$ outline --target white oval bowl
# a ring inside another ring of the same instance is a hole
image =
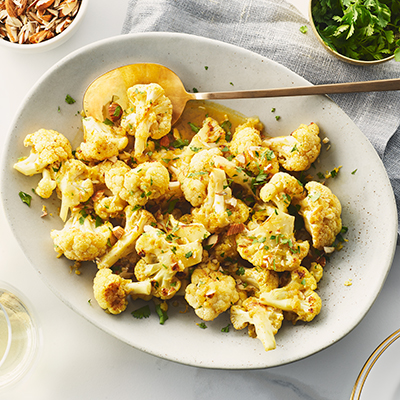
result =
[[[229,44],[185,34],[169,33],[145,33],[113,37],[87,46],[66,57],[47,72],[32,89],[20,107],[6,141],[2,161],[2,196],[5,212],[12,230],[27,257],[53,291],[71,308],[103,330],[138,349],[169,360],[200,367],[234,369],[246,369],[272,367],[302,359],[331,345],[345,336],[360,322],[373,303],[381,289],[391,265],[396,245],[397,233],[397,215],[393,192],[383,164],[368,140],[344,112],[327,96],[310,96],[298,98],[252,99],[220,102],[248,116],[258,116],[265,125],[268,133],[273,136],[290,134],[301,123],[317,122],[324,136],[330,137],[332,149],[322,152],[318,171],[326,171],[342,165],[339,175],[328,184],[343,204],[343,224],[349,227],[348,240],[343,249],[332,257],[320,284],[319,293],[323,302],[322,313],[311,323],[285,324],[276,336],[277,349],[265,353],[260,341],[248,337],[246,330],[222,333],[220,329],[229,323],[229,315],[222,315],[202,329],[195,324],[200,322],[193,312],[181,313],[182,307],[170,307],[168,321],[161,326],[156,315],[143,320],[135,320],[129,313],[139,306],[131,304],[126,312],[118,316],[111,316],[100,309],[93,298],[92,281],[96,271],[94,264],[85,267],[81,276],[69,273],[71,262],[63,258],[57,260],[49,234],[51,229],[61,229],[63,225],[57,214],[58,200],[42,201],[35,197],[30,208],[18,200],[18,191],[31,192],[40,177],[26,177],[12,169],[16,160],[30,151],[23,146],[24,136],[41,128],[55,129],[67,136],[75,147],[82,139],[80,105],[86,87],[97,77],[108,70],[131,63],[148,62],[164,64],[179,75],[188,89],[196,88],[200,91],[232,90],[232,83],[235,89],[247,89],[309,85],[307,81],[284,67],[259,55]],[[41,218],[42,204],[46,204],[51,217]],[[78,102],[69,106],[64,100],[68,93]],[[351,278],[352,286],[344,285]],[[275,117],[278,113],[281,117],[278,122]]]

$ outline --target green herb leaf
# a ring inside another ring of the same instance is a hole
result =
[[[19,196],[23,203],[27,204],[30,208],[31,204],[32,196],[24,192],[20,191],[19,194]]]
[[[69,104],[73,104],[77,101],[75,100],[68,94],[67,94],[65,98],[65,102]]]
[[[132,312],[131,314],[134,318],[139,319],[148,318],[151,314],[150,308],[149,305],[146,305]]]
[[[157,315],[158,313],[159,319],[159,323],[162,325],[168,320],[168,316],[166,311],[163,311],[160,304],[157,304],[155,308]]]
[[[182,148],[188,145],[189,143],[190,142],[186,139],[177,139],[172,143],[172,147],[177,148]]]
[[[301,33],[306,34],[308,31],[308,27],[306,25],[302,25],[304,26],[301,26],[299,30],[300,30]]]

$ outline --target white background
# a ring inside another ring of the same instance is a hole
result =
[[[365,318],[349,335],[331,347],[309,358],[284,366],[265,370],[239,371],[210,370],[184,366],[150,356],[129,346],[106,334],[69,309],[44,283],[34,268],[30,265],[13,237],[1,208],[0,213],[0,279],[10,283],[23,292],[30,300],[39,316],[44,340],[41,354],[35,367],[24,380],[7,392],[0,394],[1,400],[50,399],[64,400],[75,399],[127,399],[132,398],[193,399],[250,397],[254,399],[281,399],[334,400],[349,399],[353,385],[363,364],[375,347],[398,327],[397,323],[400,300],[398,293],[398,283],[400,279],[400,253],[398,249],[393,266],[382,292]],[[69,53],[85,45],[120,33],[128,0],[91,0],[84,23],[74,37],[59,48],[39,55],[23,55],[0,48],[0,145],[3,144],[13,118],[24,96],[47,69]],[[290,0],[307,16],[308,0]]]

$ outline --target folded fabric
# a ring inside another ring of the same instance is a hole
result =
[[[396,78],[400,77],[400,63],[392,61],[372,66],[358,66],[346,63],[329,54],[312,34],[309,22],[295,7],[283,0],[130,0],[125,21],[121,33],[132,33],[152,31],[187,33],[223,41],[251,50],[285,66],[314,84],[358,81]],[[330,97],[343,109],[369,139],[384,163],[394,190],[398,210],[400,210],[400,91],[382,92],[330,95]],[[299,28],[304,25],[308,26],[308,33],[302,33]]]

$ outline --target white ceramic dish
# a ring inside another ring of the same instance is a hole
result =
[[[20,190],[30,193],[40,177],[26,177],[13,170],[12,166],[17,159],[29,151],[22,145],[25,135],[40,128],[54,129],[63,133],[76,145],[81,140],[80,101],[88,84],[99,75],[113,68],[130,63],[143,62],[161,63],[176,71],[188,89],[196,88],[200,91],[224,90],[243,89],[309,85],[305,80],[285,68],[258,55],[231,45],[189,35],[169,33],[147,33],[114,37],[88,46],[70,55],[58,63],[45,74],[29,93],[17,114],[6,142],[2,162],[2,195],[5,212],[11,227],[24,252],[44,280],[67,305],[105,331],[131,345],[154,355],[182,363],[201,367],[235,369],[272,367],[298,360],[315,353],[338,341],[355,327],[370,308],[382,287],[393,259],[397,234],[397,219],[393,192],[382,163],[370,143],[343,111],[326,96],[229,101],[224,104],[249,116],[259,115],[270,135],[290,134],[301,123],[319,123],[324,136],[328,136],[332,144],[331,150],[323,152],[317,171],[324,171],[343,165],[338,177],[331,181],[330,186],[342,201],[344,225],[349,226],[348,241],[343,250],[332,257],[319,289],[324,306],[320,315],[311,324],[285,325],[277,335],[277,349],[266,353],[259,341],[248,337],[247,330],[222,333],[220,329],[229,323],[228,315],[220,316],[205,329],[201,329],[195,324],[201,321],[191,312],[181,314],[182,308],[170,306],[168,322],[161,326],[156,316],[143,320],[135,320],[129,312],[138,307],[132,306],[120,316],[111,316],[102,311],[92,299],[92,278],[95,273],[95,265],[85,268],[81,277],[70,273],[71,261],[56,258],[49,233],[52,228],[60,229],[63,225],[57,215],[58,202],[45,201],[52,216],[41,218],[43,201],[35,197],[30,209],[17,198]],[[63,102],[67,93],[79,101],[71,106]],[[352,286],[345,286],[345,282],[352,279]],[[278,113],[281,117],[278,122],[275,117]]]
[[[400,371],[398,367],[399,363],[400,353],[400,328],[385,339],[374,351],[368,359],[359,374],[352,392],[350,400],[375,400],[383,397],[388,400],[397,400],[400,396]]]

